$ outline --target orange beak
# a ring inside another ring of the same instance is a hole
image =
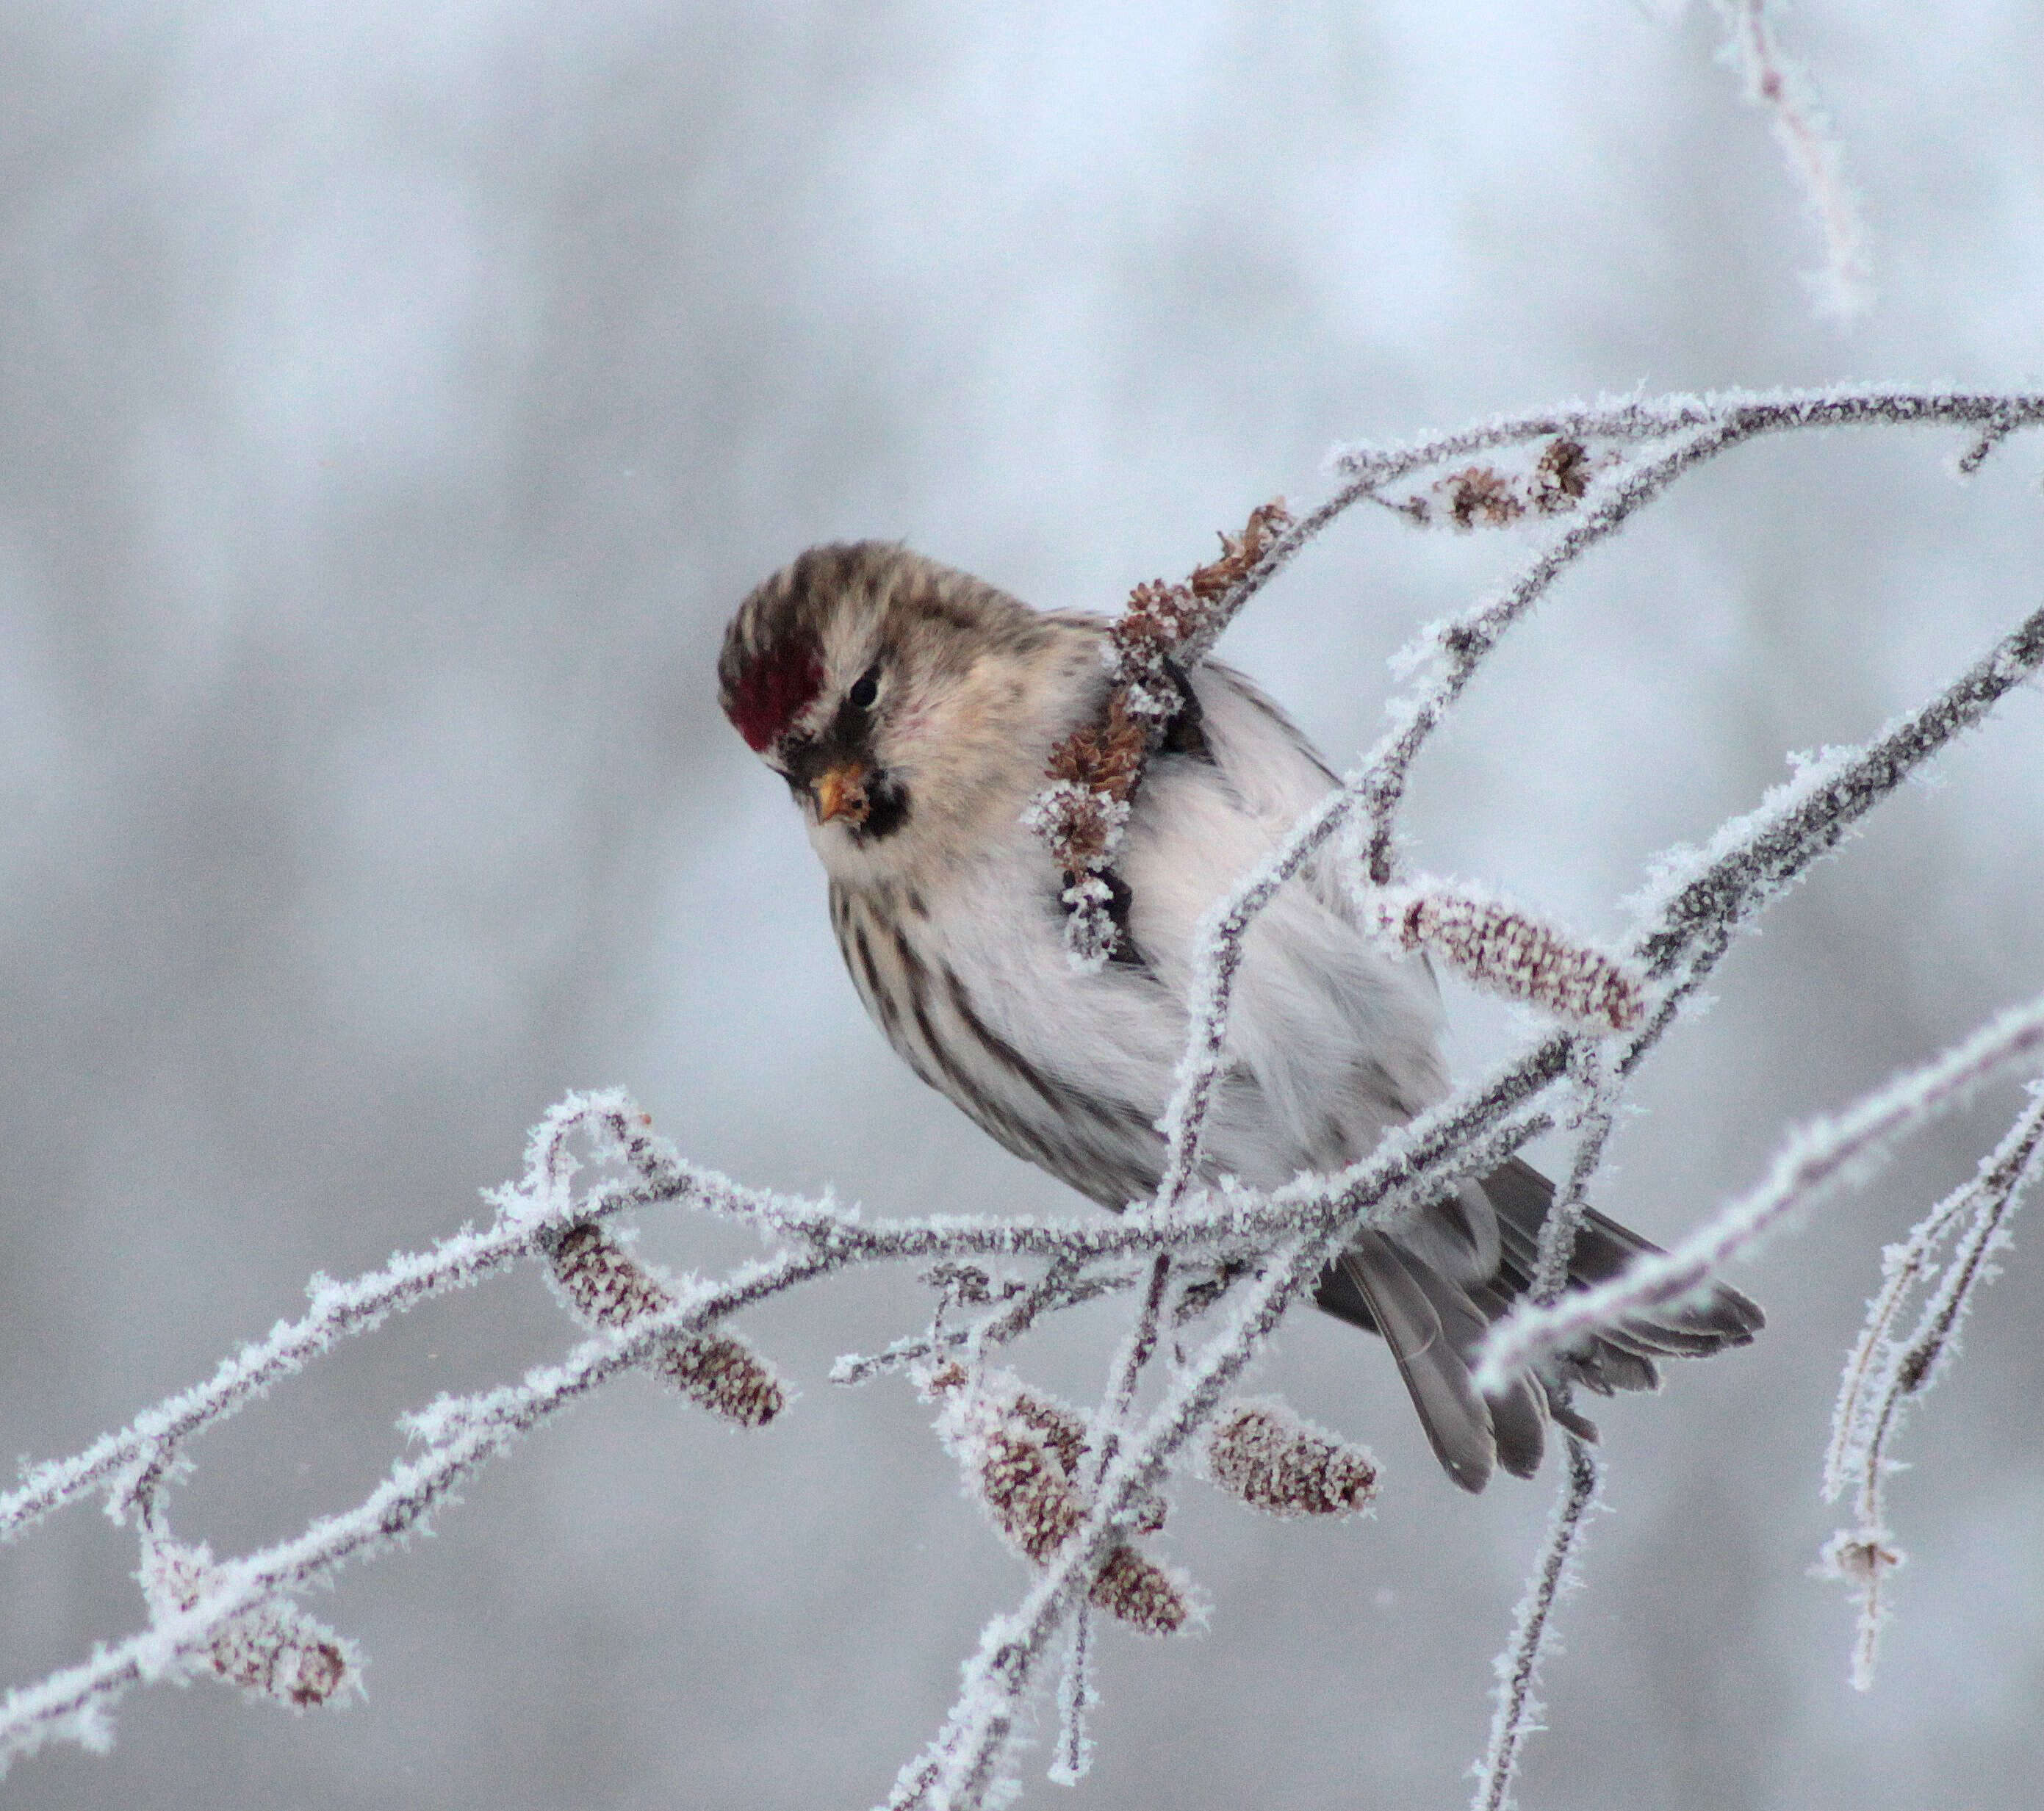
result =
[[[855,825],[863,817],[867,806],[866,790],[866,768],[863,763],[854,761],[824,771],[813,783],[812,790],[816,802],[817,821],[820,825],[840,817],[849,817]]]

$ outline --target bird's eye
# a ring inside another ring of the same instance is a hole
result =
[[[877,698],[880,667],[877,663],[867,670],[850,688],[846,694],[847,701],[853,708],[863,711],[870,709]]]

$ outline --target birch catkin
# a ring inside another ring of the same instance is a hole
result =
[[[715,1331],[673,1336],[647,1361],[647,1369],[700,1405],[742,1427],[759,1427],[773,1420],[786,1405],[786,1390],[771,1369],[739,1338],[726,1332]],[[595,1328],[617,1328],[674,1305],[673,1294],[596,1225],[583,1221],[561,1236],[551,1252],[551,1273],[563,1294],[578,1315]]]

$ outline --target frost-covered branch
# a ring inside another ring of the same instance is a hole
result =
[[[1551,1632],[1554,1613],[1561,1598],[1581,1583],[1576,1565],[1585,1526],[1596,1506],[1600,1472],[1594,1448],[1571,1435],[1567,1440],[1568,1461],[1543,1549],[1515,1614],[1511,1639],[1495,1662],[1496,1705],[1485,1754],[1475,1769],[1479,1782],[1471,1811],[1509,1811],[1518,1767],[1527,1740],[1541,1728],[1544,1708],[1537,1696],[1540,1664]]]
[[[1821,1556],[1823,1570],[1847,1585],[1858,1603],[1850,1671],[1856,1688],[1873,1686],[1880,1634],[1888,1617],[1885,1578],[1906,1559],[1887,1525],[1886,1477],[1897,1465],[1888,1455],[1911,1402],[1929,1390],[1957,1349],[1958,1336],[1977,1292],[1995,1275],[1992,1254],[2007,1245],[2006,1222],[2044,1163],[2044,1081],[2032,1085],[2031,1103],[1971,1181],[1938,1204],[1904,1241],[1885,1251],[1883,1286],[1870,1304],[1866,1323],[1846,1366],[1824,1467],[1823,1493],[1828,1501],[1851,1492],[1855,1524],[1835,1535]],[[1915,1325],[1905,1337],[1895,1332],[1908,1302],[1920,1291],[1924,1301]],[[1938,1254],[1957,1235],[1952,1250],[1941,1262]]]
[[[1981,1084],[2044,1053],[2044,998],[2010,1010],[1935,1060],[1908,1071],[1846,1111],[1793,1135],[1774,1159],[1766,1178],[1670,1250],[1639,1259],[1617,1278],[1543,1305],[1528,1302],[1492,1329],[1476,1378],[1480,1388],[1496,1390],[1516,1374],[1622,1320],[1630,1312],[1678,1302],[1696,1294],[1734,1257],[1746,1255],[1792,1217],[1808,1210],[1849,1182],[1862,1181],[1906,1137],[1956,1106]]]
[[[295,1607],[293,1595],[424,1528],[455,1488],[516,1440],[626,1371],[645,1370],[737,1425],[774,1422],[790,1400],[781,1377],[727,1322],[759,1303],[880,1263],[918,1266],[932,1296],[927,1324],[886,1328],[831,1372],[843,1384],[906,1375],[995,1532],[1034,1571],[1022,1601],[987,1625],[945,1723],[897,1780],[889,1805],[934,1810],[985,1805],[1012,1778],[1013,1735],[1063,1659],[1054,1777],[1084,1774],[1097,1712],[1093,1652],[1119,1626],[1163,1635],[1200,1613],[1190,1582],[1145,1551],[1184,1475],[1195,1473],[1259,1512],[1339,1516],[1368,1501],[1377,1468],[1354,1441],[1239,1392],[1274,1330],[1361,1229],[1397,1227],[1557,1125],[1573,1133],[1570,1170],[1539,1243],[1527,1302],[1493,1340],[1485,1378],[1498,1382],[1643,1304],[1671,1301],[1992,1074],[2044,1050],[2044,1002],[2023,1009],[1792,1144],[1765,1183],[1688,1240],[1596,1291],[1565,1293],[1570,1245],[1631,1077],[1742,929],[1873,807],[2044,665],[2042,609],[1923,705],[1859,747],[1824,752],[1698,849],[1675,852],[1646,879],[1625,948],[1603,950],[1534,909],[1406,870],[1397,825],[1412,767],[1490,656],[1569,570],[1692,470],[1761,434],[1842,425],[1946,424],[1969,433],[1968,467],[2016,429],[2044,422],[2044,396],[1866,387],[1627,401],[1503,419],[1409,447],[1343,451],[1332,494],[1298,519],[1269,506],[1184,586],[1143,587],[1116,636],[1119,722],[1063,752],[1039,817],[1079,900],[1112,929],[1113,832],[1151,754],[1185,726],[1183,680],[1242,606],[1345,509],[1370,499],[1420,527],[1537,526],[1540,536],[1506,584],[1418,637],[1379,742],[1201,925],[1188,1038],[1162,1129],[1167,1152],[1155,1195],[1116,1220],[868,1217],[855,1207],[754,1190],[682,1162],[621,1094],[570,1097],[535,1131],[523,1179],[494,1195],[495,1220],[343,1285],[315,1278],[308,1312],[76,1457],[36,1467],[0,1504],[0,1538],[94,1493],[140,1528],[147,1625],[0,1705],[0,1760],[60,1735],[98,1742],[112,1699],[136,1682],[207,1671],[292,1705],[325,1701],[352,1676],[353,1649]],[[1212,1174],[1204,1135],[1230,1055],[1228,1016],[1246,935],[1277,892],[1308,875],[1369,931],[1525,1004],[1550,1022],[1523,1050],[1389,1135],[1347,1169],[1259,1192]],[[404,1420],[416,1444],[360,1501],[259,1551],[227,1560],[171,1539],[165,1505],[199,1436],[340,1343],[410,1308],[530,1261],[585,1335],[515,1383],[433,1404]],[[2037,1149],[2034,1110],[1967,1197],[1922,1234],[1909,1285],[1957,1238],[1916,1336],[1895,1340],[1899,1292],[1863,1342],[1832,1470],[1860,1480],[1862,1532],[1879,1524],[1879,1478],[1900,1408],[1946,1351]],[[1502,1811],[1528,1733],[1543,1645],[1598,1482],[1595,1456],[1573,1437],[1562,1498],[1508,1651],[1479,1805]],[[1128,1321],[1093,1404],[1058,1403],[1011,1368],[1030,1333],[1072,1306],[1126,1294]],[[752,1226],[768,1254],[717,1279],[674,1279],[636,1257],[618,1221],[670,1205],[697,1209]]]
[[[1869,257],[1857,198],[1842,171],[1842,155],[1808,71],[1785,52],[1775,27],[1777,0],[1716,0],[1727,29],[1727,56],[1740,73],[1748,102],[1768,109],[1777,141],[1819,229],[1824,261],[1808,280],[1818,312],[1849,321],[1865,312],[1873,301]]]
[[[221,1562],[184,1603],[159,1599],[148,1627],[85,1663],[10,1695],[0,1707],[0,1764],[57,1735],[104,1747],[104,1708],[132,1685],[178,1675],[205,1658],[238,1618],[329,1577],[350,1559],[376,1554],[422,1528],[459,1484],[519,1438],[620,1373],[655,1358],[676,1338],[699,1335],[724,1316],[775,1294],[826,1267],[826,1259],[786,1256],[748,1270],[625,1331],[586,1340],[560,1363],[531,1371],[521,1383],[464,1398],[445,1398],[409,1419],[411,1430],[428,1448],[419,1458],[397,1462],[382,1482],[350,1511],[317,1520],[298,1536],[237,1560]]]
[[[1155,1211],[1168,1217],[1190,1189],[1215,1088],[1224,1067],[1227,1022],[1243,940],[1255,917],[1368,800],[1373,825],[1363,867],[1379,887],[1393,880],[1392,824],[1412,760],[1483,659],[1568,566],[1685,474],[1717,454],[1762,434],[1818,426],[1942,421],[1998,429],[2044,421],[2044,398],[1871,388],[1723,396],[1566,412],[1488,427],[1388,455],[1350,448],[1336,461],[1350,480],[1321,507],[1276,537],[1254,571],[1202,617],[1209,631],[1341,511],[1388,483],[1473,449],[1548,436],[1549,514],[1582,505],[1582,515],[1554,533],[1503,590],[1428,636],[1441,670],[1416,698],[1393,703],[1393,729],[1337,794],[1301,821],[1283,846],[1206,916],[1200,936],[1192,1028],[1163,1127],[1170,1145]],[[1800,811],[1770,799],[1745,830],[1664,870],[1663,910],[1638,942],[1667,984],[1660,1011],[1633,1036],[1619,1074],[1627,1074],[1672,1021],[1675,1007],[1724,953],[1739,926],[1842,836],[1852,821],[2044,661],[2044,610],[1904,729],[1812,780],[1827,787],[1820,805]],[[993,1625],[946,1728],[898,1784],[893,1804],[977,1805],[1062,1600],[1048,1580],[1018,1613],[1025,1639]],[[1483,1102],[1470,1115],[1485,1134],[1566,1070],[1581,1034],[1564,1033],[1464,1095]],[[1172,1423],[1151,1423],[1152,1450],[1124,1452],[1120,1464],[1162,1467],[1178,1445]],[[1642,456],[1593,455],[1585,441],[1646,441]],[[1225,1371],[1236,1348],[1208,1347],[1205,1361]],[[1315,1272],[1297,1260],[1284,1269],[1293,1286]],[[1097,1559],[1097,1535],[1073,1563],[1081,1569]],[[1297,1248],[1331,1255],[1340,1236]],[[1573,443],[1565,458],[1551,457],[1555,435]]]
[[[1545,1305],[1558,1301],[1566,1286],[1577,1235],[1587,1209],[1590,1187],[1615,1127],[1620,1090],[1602,1047],[1584,1041],[1572,1053],[1571,1071],[1577,1086],[1577,1105],[1573,1127],[1577,1136],[1569,1173],[1556,1194],[1537,1241],[1534,1271],[1527,1294],[1531,1302]]]
[[[626,1124],[623,1096],[570,1096],[535,1130],[528,1161],[547,1194],[547,1205],[503,1216],[482,1233],[466,1231],[422,1254],[400,1254],[389,1265],[343,1284],[316,1275],[307,1286],[312,1307],[296,1322],[279,1322],[266,1340],[248,1345],[221,1363],[212,1379],[169,1398],[72,1458],[30,1467],[21,1486],[0,1498],[0,1540],[11,1540],[43,1516],[99,1488],[115,1486],[115,1507],[125,1507],[118,1480],[162,1468],[182,1444],[247,1406],[344,1340],[372,1331],[392,1313],[405,1312],[451,1290],[471,1286],[531,1252],[549,1228],[563,1224],[568,1207],[561,1197],[568,1134],[584,1125],[602,1127],[628,1160],[644,1167],[644,1129]],[[652,1197],[642,1183],[640,1193],[615,1186],[584,1203],[578,1211],[593,1221]]]
[[[1366,495],[1423,524],[1439,520],[1439,513],[1381,496],[1384,487],[1473,455],[1558,439],[1575,440],[1600,470],[1620,444],[1662,441],[1706,428],[1731,425],[1739,441],[1762,434],[1828,427],[1948,425],[1994,430],[1996,437],[2044,419],[2044,396],[2034,392],[1969,390],[1908,385],[1842,384],[1818,388],[1720,391],[1692,395],[1601,400],[1593,406],[1575,403],[1516,416],[1499,416],[1464,429],[1404,444],[1355,442],[1334,449],[1331,466],[1351,482],[1321,507],[1274,543],[1267,561],[1287,559],[1336,513]],[[1467,527],[1494,525],[1488,514],[1474,510]]]

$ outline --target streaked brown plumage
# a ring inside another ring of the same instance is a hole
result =
[[[1151,1194],[1165,1148],[1158,1128],[1185,1036],[1193,934],[1201,913],[1324,795],[1333,779],[1301,734],[1244,677],[1211,663],[1191,676],[1199,733],[1175,738],[1151,761],[1114,864],[1124,894],[1126,959],[1085,973],[1066,959],[1058,873],[1023,821],[1054,745],[1098,711],[1108,682],[1099,620],[1036,613],[990,586],[895,546],[871,542],[813,548],[747,598],[728,629],[720,664],[720,697],[735,727],[791,787],[828,875],[832,922],[858,993],[896,1052],[999,1142],[1110,1209]],[[1446,1091],[1437,992],[1424,963],[1386,957],[1364,932],[1331,874],[1313,867],[1281,892],[1247,938],[1206,1146],[1206,1179],[1231,1174],[1258,1188],[1344,1167]],[[1643,1315],[1487,1399],[1471,1385],[1469,1359],[1485,1330],[1528,1285],[1550,1186],[1517,1160],[1393,1232],[1364,1233],[1320,1282],[1320,1305],[1387,1339],[1438,1456],[1458,1483],[1481,1490],[1495,1464],[1524,1476],[1539,1467],[1550,1415],[1591,1432],[1549,1386],[1564,1379],[1600,1392],[1654,1387],[1660,1357],[1698,1355],[1750,1340],[1762,1317],[1745,1297],[1721,1286],[1696,1305]],[[1614,1274],[1645,1241],[1594,1214],[1577,1242],[1571,1281],[1590,1284]]]

